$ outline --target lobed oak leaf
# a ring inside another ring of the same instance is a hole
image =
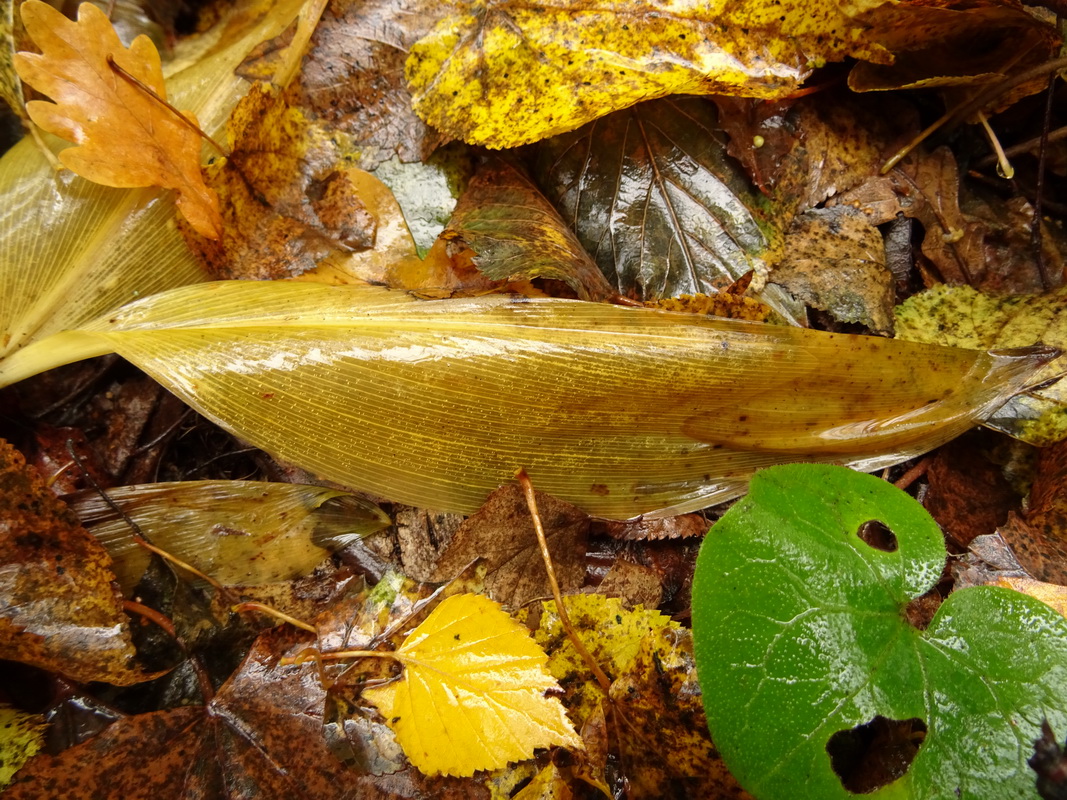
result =
[[[88,3],[81,5],[76,23],[40,0],[27,0],[22,7],[22,18],[29,35],[43,52],[39,54],[21,52],[15,55],[15,67],[21,79],[55,101],[32,101],[26,105],[30,118],[44,130],[79,145],[58,154],[63,165],[86,179],[108,186],[126,188],[157,186],[178,191],[177,206],[196,231],[215,240],[221,235],[222,224],[216,195],[205,185],[200,170],[200,140],[193,115],[184,112],[184,121],[144,91],[128,82],[111,67],[109,60],[149,88],[162,100],[166,95],[159,55],[152,41],[142,34],[126,50],[104,12]]]
[[[394,653],[406,668],[400,680],[386,687],[364,691],[363,696],[377,707],[394,731],[410,762],[424,773],[468,776],[481,769],[494,769],[531,756],[534,748],[563,745],[580,748],[582,744],[558,699],[545,697],[543,692],[558,685],[545,668],[548,657],[524,629],[493,602],[482,595],[466,594],[447,597]]]

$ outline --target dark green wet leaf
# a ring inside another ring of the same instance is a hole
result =
[[[639,104],[542,143],[539,152],[539,177],[546,192],[608,278],[624,294],[643,299],[712,292],[726,287],[753,268],[768,242],[759,217],[760,200],[737,165],[726,154],[726,136],[719,130],[714,105],[702,98],[679,97]]]
[[[751,492],[711,529],[698,559],[693,594],[693,626],[698,671],[713,740],[742,786],[760,798],[852,798],[832,768],[827,746],[832,736],[880,717],[924,725],[927,731],[905,775],[866,796],[880,798],[1036,798],[1027,758],[1045,715],[1058,730],[1067,726],[1067,620],[1035,599],[1006,589],[979,586],[954,593],[942,605],[925,632],[910,625],[904,614],[908,602],[930,588],[940,577],[946,554],[938,526],[913,499],[878,479],[833,466],[795,465],[767,469],[752,479]],[[871,519],[883,523],[892,533],[868,544],[857,532]]]

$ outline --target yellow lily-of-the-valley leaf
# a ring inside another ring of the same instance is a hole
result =
[[[853,0],[843,3],[751,0],[691,2],[660,0],[598,4],[583,0],[490,0],[462,4],[412,47],[405,69],[417,113],[431,125],[470,143],[499,148],[516,146],[574,129],[598,117],[641,101],[676,93],[723,94],[778,98],[795,89],[818,64],[850,57],[891,64],[891,56],[869,37],[870,26],[856,18],[882,5],[886,0]]]
[[[559,745],[577,748],[582,746],[558,698],[545,696],[545,691],[559,687],[546,669],[547,655],[532,639],[528,630],[502,611],[498,604],[481,595],[464,594],[447,597],[394,653],[405,667],[399,680],[382,688],[364,690],[363,697],[375,705],[391,727],[410,762],[424,773],[469,776],[478,770],[491,770],[531,756],[535,748]]]
[[[866,469],[880,468],[931,449],[971,428],[1023,388],[1053,352],[1044,348],[985,352],[579,301],[504,296],[427,301],[377,287],[236,281],[184,287],[137,301],[81,327],[33,344],[0,361],[0,386],[73,360],[115,351],[137,365],[193,407],[252,444],[330,480],[396,501],[439,510],[472,513],[523,466],[537,487],[598,516],[618,518],[689,511],[739,495],[757,468],[796,461],[843,463]]]

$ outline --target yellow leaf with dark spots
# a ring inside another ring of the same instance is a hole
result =
[[[766,98],[784,96],[796,88],[817,65],[849,56],[882,63],[891,61],[885,50],[865,36],[867,26],[853,20],[857,15],[882,5],[884,0],[856,0],[844,4],[753,0],[731,3],[724,0],[696,3],[662,0],[597,5],[584,0],[517,2],[473,2],[468,10],[448,16],[411,49],[405,70],[417,113],[431,125],[468,142],[495,148],[514,147],[576,128],[600,116],[645,100],[677,93],[732,94]]]
[[[469,776],[476,771],[500,768],[509,762],[529,758],[535,748],[562,745],[577,748],[582,746],[559,700],[543,696],[545,691],[559,687],[546,668],[548,657],[533,640],[527,630],[503,611],[498,604],[481,595],[464,594],[447,597],[394,653],[405,667],[401,679],[383,688],[365,690],[362,696],[375,705],[392,728],[411,763],[424,773]]]

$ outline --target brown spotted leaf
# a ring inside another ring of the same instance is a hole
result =
[[[119,589],[113,582],[111,560],[103,546],[80,526],[75,515],[53,495],[41,478],[25,464],[22,454],[0,439],[0,566],[0,657],[58,672],[80,681],[103,681],[123,686],[152,678],[131,664],[134,651]]]
[[[1011,547],[1020,563],[1033,577],[1046,582],[1067,585],[1067,440],[1042,449],[1039,456],[1027,511],[1024,517],[1013,516],[998,530]]]
[[[520,487],[511,483],[492,493],[481,508],[461,525],[442,554],[429,580],[448,581],[476,557],[486,560],[486,591],[489,596],[508,607],[520,607],[531,599],[549,596],[551,592],[529,510]],[[573,505],[538,492],[537,503],[557,578],[564,594],[577,590],[584,580],[586,543],[590,521],[586,514]]]

